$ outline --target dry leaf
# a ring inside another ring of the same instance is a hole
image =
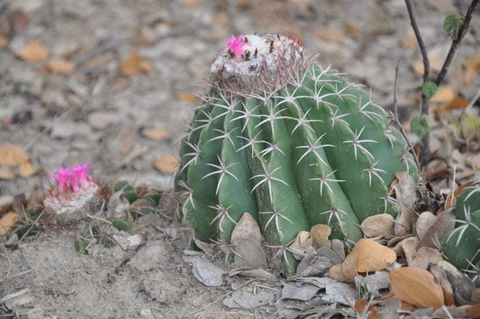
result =
[[[167,130],[163,129],[157,129],[153,130],[145,130],[142,132],[144,136],[145,137],[151,140],[158,140],[165,139],[170,137],[170,133]]]
[[[338,28],[333,28],[320,27],[316,28],[315,33],[316,37],[321,40],[327,42],[341,42],[344,40],[345,36],[343,30]]]
[[[30,162],[24,162],[19,165],[19,173],[21,177],[29,177],[35,174],[36,171],[33,168]]]
[[[330,242],[328,239],[331,233],[331,228],[327,225],[321,224],[317,224],[312,227],[310,231],[311,234],[316,243],[320,246],[324,246]]]
[[[0,222],[0,235],[4,235],[9,233],[11,229],[15,224],[16,221],[18,220],[19,216],[16,212],[11,211],[1,217]]]
[[[444,298],[444,303],[446,307],[450,306],[455,305],[455,299],[453,293],[452,293],[448,291],[443,287],[442,286],[442,290]]]
[[[430,57],[430,72],[439,72],[441,69],[443,65],[444,61],[444,57],[435,55]],[[412,66],[413,70],[417,75],[422,76],[423,76],[424,72],[424,68],[423,61],[415,61]]]
[[[462,63],[462,65],[465,69],[465,74],[464,76],[466,85],[467,84],[472,84],[473,80],[477,77],[480,72],[480,53],[466,60]]]
[[[30,23],[29,17],[28,17],[26,13],[21,10],[14,10],[10,15],[10,23],[12,28],[14,32],[18,33],[23,31],[27,29]]]
[[[176,99],[185,103],[187,103],[191,104],[196,102],[197,98],[197,96],[191,93],[187,92],[182,92],[182,91],[176,93]]]
[[[437,216],[434,223],[430,226],[419,243],[418,244],[418,248],[423,247],[439,248],[439,244],[443,242],[455,228],[455,216],[449,211],[441,211]]]
[[[135,40],[136,44],[143,45],[149,45],[153,44],[156,38],[156,33],[154,28],[148,27],[144,27],[140,28],[135,38]]]
[[[476,305],[469,306],[466,312],[466,318],[480,318],[480,304],[476,304]]]
[[[389,274],[392,289],[395,295],[402,300],[421,308],[426,308],[433,307],[436,309],[441,307],[444,303],[443,292],[441,286],[436,283],[432,274],[424,269],[412,267],[403,267],[392,270]]]
[[[138,74],[142,72],[147,73],[152,71],[153,67],[149,62],[141,58],[137,52],[134,52],[128,57],[124,60],[121,66],[121,72],[123,76],[130,77]]]
[[[234,247],[233,250],[235,251],[234,258],[235,268],[243,267],[249,267],[255,269],[260,268],[265,269],[268,267],[266,257],[262,247],[262,237],[260,228],[254,218],[249,213],[244,213],[241,218],[235,226],[232,232],[231,238],[231,242]]]
[[[455,98],[456,94],[452,88],[448,86],[441,86],[437,91],[432,97],[430,101],[433,103],[437,103],[440,104],[445,105],[449,103]]]
[[[44,60],[48,57],[50,53],[49,51],[42,43],[37,40],[32,39],[21,49],[17,52],[16,51],[16,56],[23,60],[33,62],[39,62]]]
[[[172,155],[167,155],[158,160],[154,160],[152,163],[153,167],[159,171],[159,172],[167,174],[174,174],[176,171],[179,164],[179,162],[176,156]]]
[[[3,48],[7,46],[8,44],[8,40],[5,36],[1,35],[0,36],[0,48]]]
[[[6,169],[0,168],[0,180],[11,180],[15,179],[15,175],[10,171]]]
[[[444,259],[441,253],[436,249],[428,247],[421,247],[417,252],[414,259],[413,260],[409,266],[425,269],[427,269],[430,265],[431,264],[436,264]]]
[[[58,60],[56,61],[51,61],[47,63],[46,67],[48,71],[54,73],[64,75],[68,75],[75,71],[76,66],[74,62],[63,60]]]
[[[344,274],[342,270],[342,264],[336,264],[329,269],[328,276],[329,277],[334,280],[343,282],[350,281]]]
[[[19,145],[15,144],[7,144],[1,147],[0,148],[0,165],[3,165],[13,167],[18,167],[21,163],[28,162],[29,160],[28,156],[22,150]]]
[[[418,42],[413,31],[410,31],[403,35],[400,41],[400,45],[404,48],[408,49],[415,48],[418,46]]]
[[[347,22],[345,25],[345,29],[346,29],[348,33],[354,37],[358,37],[361,36],[361,32],[359,28],[355,23],[351,22]]]
[[[228,21],[228,17],[222,14],[218,14],[213,17],[212,22],[215,25],[222,26],[226,24]]]
[[[407,265],[411,265],[415,257],[417,252],[418,240],[416,237],[409,237],[400,242],[399,245],[401,247],[407,261]]]
[[[371,239],[360,239],[350,253],[348,255],[342,264],[342,270],[344,274],[349,280],[353,280],[357,273],[362,273],[373,272],[385,269],[387,265],[396,261],[397,256],[394,250],[382,245]]]
[[[386,214],[377,214],[379,215],[374,215],[367,218],[361,223],[360,227],[362,231],[366,237],[392,237],[394,234],[394,228],[395,222],[393,216]]]
[[[421,213],[418,218],[417,220],[416,227],[417,235],[420,240],[422,240],[427,231],[434,223],[437,217],[432,213],[428,211],[424,211],[426,212]]]
[[[367,299],[363,298],[355,301],[355,303],[353,307],[355,311],[361,318],[365,318],[366,317],[361,315],[365,315],[368,313],[367,319],[381,319],[381,317],[378,312],[376,308]]]
[[[300,260],[307,254],[310,253],[315,253],[315,249],[313,247],[313,239],[310,234],[310,232],[304,231],[300,231],[297,235],[297,236],[294,242],[289,247],[291,250],[295,259]]]
[[[455,109],[464,109],[468,106],[469,102],[468,100],[460,96],[456,96],[451,102],[446,105],[445,109],[449,111]]]
[[[202,0],[180,0],[180,3],[184,6],[190,7],[192,6],[196,6],[202,3],[204,1]]]

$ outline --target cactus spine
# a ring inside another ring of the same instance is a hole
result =
[[[314,224],[329,224],[332,229],[332,237],[355,242],[363,236],[357,226],[368,216],[386,212],[395,215],[388,188],[397,171],[408,171],[413,175],[417,174],[415,163],[398,131],[391,127],[383,109],[371,101],[370,96],[327,67],[323,68],[311,59],[304,59],[302,45],[286,36],[269,34],[262,36],[255,35],[232,37],[220,53],[211,68],[211,85],[203,106],[196,110],[190,132],[183,143],[181,151],[182,165],[177,175],[177,189],[183,189],[189,194],[184,206],[184,218],[194,228],[196,239],[207,242],[220,240],[229,244],[233,228],[245,211],[257,219],[268,243],[277,246],[284,251],[300,230],[309,230]],[[288,252],[283,254],[289,273],[295,269],[295,262]]]

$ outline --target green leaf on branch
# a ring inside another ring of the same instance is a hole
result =
[[[445,33],[454,40],[456,40],[459,34],[459,31],[462,26],[464,22],[464,17],[457,13],[452,13],[447,16],[444,21],[443,26]]]
[[[424,115],[417,116],[412,119],[410,123],[410,126],[411,132],[420,138],[424,137],[429,131],[428,116],[424,114]]]
[[[438,87],[434,82],[430,81],[429,81],[425,83],[424,84],[422,90],[423,94],[429,98],[430,98],[437,92],[438,88]]]

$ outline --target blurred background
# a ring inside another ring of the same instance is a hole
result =
[[[230,34],[280,32],[292,35],[302,40],[309,55],[319,53],[319,61],[326,66],[331,64],[339,71],[348,73],[351,81],[364,84],[378,103],[388,108],[392,103],[396,62],[400,59],[398,95],[402,121],[407,122],[417,112],[423,71],[420,53],[408,19],[404,0],[329,0],[176,0],[0,0],[0,162],[9,163],[0,167],[0,195],[12,195],[30,190],[35,185],[48,185],[46,176],[58,167],[88,161],[92,164],[95,175],[106,180],[127,179],[165,189],[169,187],[175,168],[177,150],[193,106],[200,102],[195,93],[201,92],[208,74],[209,65]],[[456,55],[444,85],[433,99],[432,110],[439,113],[466,106],[480,86],[478,75],[480,68],[480,15],[476,12],[471,27]],[[432,75],[438,74],[451,43],[442,26],[445,15],[454,12],[465,13],[470,1],[438,0],[414,1],[417,18],[431,61]]]

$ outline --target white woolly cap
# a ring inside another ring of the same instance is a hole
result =
[[[212,85],[226,94],[250,97],[255,96],[267,96],[286,86],[299,72],[304,70],[303,48],[296,40],[280,34],[269,34],[261,35],[241,35],[236,39],[233,35],[219,53],[210,70],[211,75],[210,80]]]

